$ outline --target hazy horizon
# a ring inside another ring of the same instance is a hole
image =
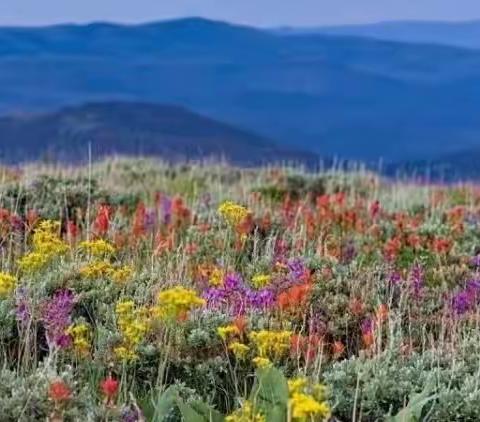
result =
[[[167,3],[154,0],[139,0],[132,2],[109,0],[85,0],[80,3],[70,3],[60,0],[45,0],[41,3],[35,0],[3,0],[0,6],[0,26],[46,26],[60,24],[85,24],[97,22],[107,22],[123,24],[137,24],[154,21],[160,21],[191,17],[198,17],[260,27],[301,27],[364,24],[391,21],[435,21],[454,22],[480,20],[480,2],[476,0],[462,0],[454,3],[449,0],[404,1],[396,3],[379,0],[366,0],[360,3],[353,0],[325,0],[320,3],[316,0],[298,0],[293,4],[286,1],[262,0],[246,0],[239,2],[224,0],[185,0]]]

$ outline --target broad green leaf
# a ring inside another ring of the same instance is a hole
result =
[[[161,394],[154,405],[155,410],[154,415],[152,419],[153,422],[162,422],[167,415],[175,408],[176,404],[176,400],[178,395],[177,390],[175,386],[171,386]]]
[[[261,402],[265,402],[271,407],[278,405],[287,406],[289,394],[288,393],[288,385],[286,379],[280,370],[272,367],[263,369],[257,371],[257,379],[251,394],[250,399],[251,401],[261,405]]]
[[[206,404],[202,402],[197,401],[190,403],[185,403],[180,399],[178,397],[176,402],[179,409],[185,422],[224,422],[224,416],[220,413]]]

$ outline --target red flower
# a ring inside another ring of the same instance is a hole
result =
[[[65,382],[61,380],[57,380],[52,382],[49,387],[49,396],[53,401],[58,402],[63,402],[69,400],[71,397],[71,390],[69,386]]]
[[[117,394],[119,385],[119,382],[110,375],[108,377],[101,382],[101,389],[105,396],[109,399],[113,398]]]
[[[345,350],[345,348],[344,344],[340,341],[335,341],[332,346],[332,351],[335,358],[342,356]]]

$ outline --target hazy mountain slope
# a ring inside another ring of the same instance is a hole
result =
[[[358,38],[317,35],[276,35],[266,31],[197,19],[183,20],[136,26],[100,24],[85,26],[61,26],[45,28],[0,28],[0,112],[53,109],[61,105],[115,99],[178,104],[216,119],[247,128],[262,135],[296,147],[314,150],[324,155],[338,155],[354,158],[375,159],[381,156],[391,160],[445,153],[474,146],[480,138],[480,52],[449,47],[405,44]]]
[[[282,148],[262,137],[192,113],[184,108],[140,103],[110,102],[106,103],[93,103],[78,107],[69,107],[53,113],[10,116],[0,118],[0,148],[2,160],[13,162],[23,161],[45,157],[73,161],[85,160],[88,155],[88,144],[91,143],[94,159],[111,154],[134,155],[159,155],[167,159],[195,159],[206,157],[224,158],[235,163],[248,164],[285,160],[314,163],[317,158],[312,154]]]
[[[414,43],[430,43],[454,46],[468,48],[480,48],[480,20],[465,22],[445,22],[413,21],[381,22],[372,24],[335,26],[312,28],[297,29],[293,28],[284,28],[274,31],[289,34],[309,34],[313,33],[339,35],[360,36],[395,41]]]

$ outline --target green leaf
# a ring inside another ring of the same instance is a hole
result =
[[[437,398],[439,394],[431,394],[434,388],[434,384],[431,380],[420,393],[413,395],[409,401],[408,405],[401,410],[398,414],[387,419],[388,422],[417,422],[421,421],[422,414],[424,406],[429,402]]]
[[[266,422],[285,422],[287,419],[287,408],[286,406],[282,404],[283,405],[276,405],[272,407],[265,409],[266,410],[265,414]]]
[[[268,405],[270,408],[276,405],[287,406],[289,397],[287,380],[286,379],[280,370],[272,367],[263,369],[257,371],[257,379],[251,394],[250,399],[251,401],[260,405]]]
[[[162,422],[170,412],[174,409],[176,405],[176,401],[178,394],[177,390],[175,386],[171,386],[161,394],[154,405],[155,410],[153,415],[152,422]]]
[[[180,399],[178,397],[176,402],[179,409],[185,422],[224,422],[224,416],[219,412],[204,403],[199,401],[195,401],[190,403],[185,403]]]

